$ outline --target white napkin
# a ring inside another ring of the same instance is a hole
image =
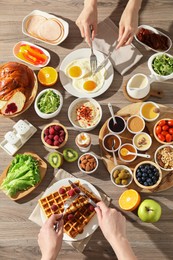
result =
[[[122,75],[123,75],[139,61],[143,56],[136,47],[132,44],[131,45],[125,46],[122,47],[117,50],[114,50],[112,54],[110,59],[114,68]],[[93,46],[95,49],[100,51],[106,54],[108,54],[111,46],[118,38],[118,27],[108,18],[98,24],[98,33],[93,42]]]
[[[86,238],[79,241],[66,241],[64,242],[70,245],[78,251],[81,252],[84,250],[92,235],[91,235]],[[40,210],[40,207],[38,203],[35,208],[29,217],[29,221],[30,220],[35,223],[39,225],[40,226],[42,226],[43,223],[42,222]],[[53,179],[48,188],[54,184],[56,182],[60,180],[65,178],[69,178],[74,177],[69,173],[62,169],[59,169],[55,175],[54,179]],[[101,194],[102,200],[106,203],[104,204],[109,205],[111,201],[111,200],[106,194],[99,190],[100,196]],[[44,193],[43,193],[41,197],[44,196]]]

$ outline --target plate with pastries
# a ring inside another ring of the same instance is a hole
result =
[[[33,102],[37,93],[38,88],[38,84],[37,79],[35,74],[28,66],[21,63],[15,62],[8,62],[1,65],[0,66],[0,115],[7,117],[13,117],[17,116],[21,114],[28,109]]]
[[[62,214],[64,209],[64,202],[72,196],[71,192],[75,193],[79,192],[73,187],[69,184],[69,180],[74,183],[86,194],[96,203],[101,200],[100,194],[94,186],[88,182],[82,179],[74,178],[65,178],[55,183],[47,189],[42,198],[39,199],[40,211],[41,219],[43,223],[53,214]],[[93,233],[97,229],[98,225],[96,213],[93,206],[88,202],[88,199],[83,196],[79,195],[73,201],[70,206],[66,211],[63,218],[64,220],[64,233],[63,240],[70,241],[75,241],[83,239],[87,237]]]

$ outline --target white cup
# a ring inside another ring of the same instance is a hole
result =
[[[149,94],[150,90],[150,87],[151,79],[144,74],[140,73],[138,73],[131,77],[127,84],[127,92],[129,96],[135,99],[140,99],[145,97]]]
[[[81,152],[85,152],[84,153],[89,151],[91,146],[91,138],[89,134],[87,133],[81,132],[83,133],[79,133],[76,137],[75,142],[77,146]]]

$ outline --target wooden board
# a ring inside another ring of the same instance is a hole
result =
[[[152,139],[152,145],[149,150],[144,153],[146,153],[151,155],[151,161],[154,161],[154,153],[159,146],[161,146],[161,144],[157,141],[156,140],[153,134],[153,128],[155,124],[159,119],[168,117],[173,118],[173,109],[162,105],[158,105],[160,106],[160,115],[158,119],[156,121],[152,122],[146,122],[146,126],[144,130],[145,131],[150,134],[150,135]],[[141,192],[157,192],[165,190],[171,188],[173,185],[173,171],[167,172],[169,171],[162,171],[163,176],[161,182],[159,186],[153,190],[150,190],[142,189],[136,185],[134,181],[132,183],[128,188],[133,188]],[[102,127],[99,133],[99,142],[101,150],[102,156],[103,161],[109,173],[110,173],[114,166],[112,154],[108,152],[103,148],[102,141],[104,136],[109,132],[107,126],[107,120]],[[126,120],[130,115],[139,114],[140,107],[142,103],[143,102],[137,102],[139,103],[134,103],[127,106],[126,106],[117,112],[117,116],[118,115],[122,116]],[[122,143],[132,143],[132,139],[134,135],[132,134],[126,129],[120,136],[122,140]],[[119,159],[117,153],[117,160],[118,164],[122,164],[126,165],[130,167],[132,171],[138,163],[144,160],[144,158],[138,157],[133,162],[129,163],[125,163],[123,162]]]
[[[32,156],[34,159],[38,161],[39,166],[39,170],[41,179],[39,183],[38,183],[34,186],[24,191],[21,191],[17,192],[15,196],[11,197],[8,197],[13,200],[18,200],[24,197],[30,193],[40,184],[44,177],[46,173],[47,167],[46,161],[45,163],[38,155],[34,153],[27,152],[23,154],[28,154]],[[11,163],[7,166],[7,167],[2,173],[0,177],[0,186],[2,182],[5,177],[6,177],[7,173],[8,170]]]

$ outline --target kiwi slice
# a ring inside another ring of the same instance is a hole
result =
[[[59,168],[61,166],[63,162],[63,158],[61,154],[57,152],[53,152],[49,154],[48,159],[48,160],[50,164],[53,168]]]
[[[78,159],[78,155],[77,151],[73,150],[75,149],[69,148],[67,148],[63,150],[63,154],[64,158],[67,162],[73,162]]]

